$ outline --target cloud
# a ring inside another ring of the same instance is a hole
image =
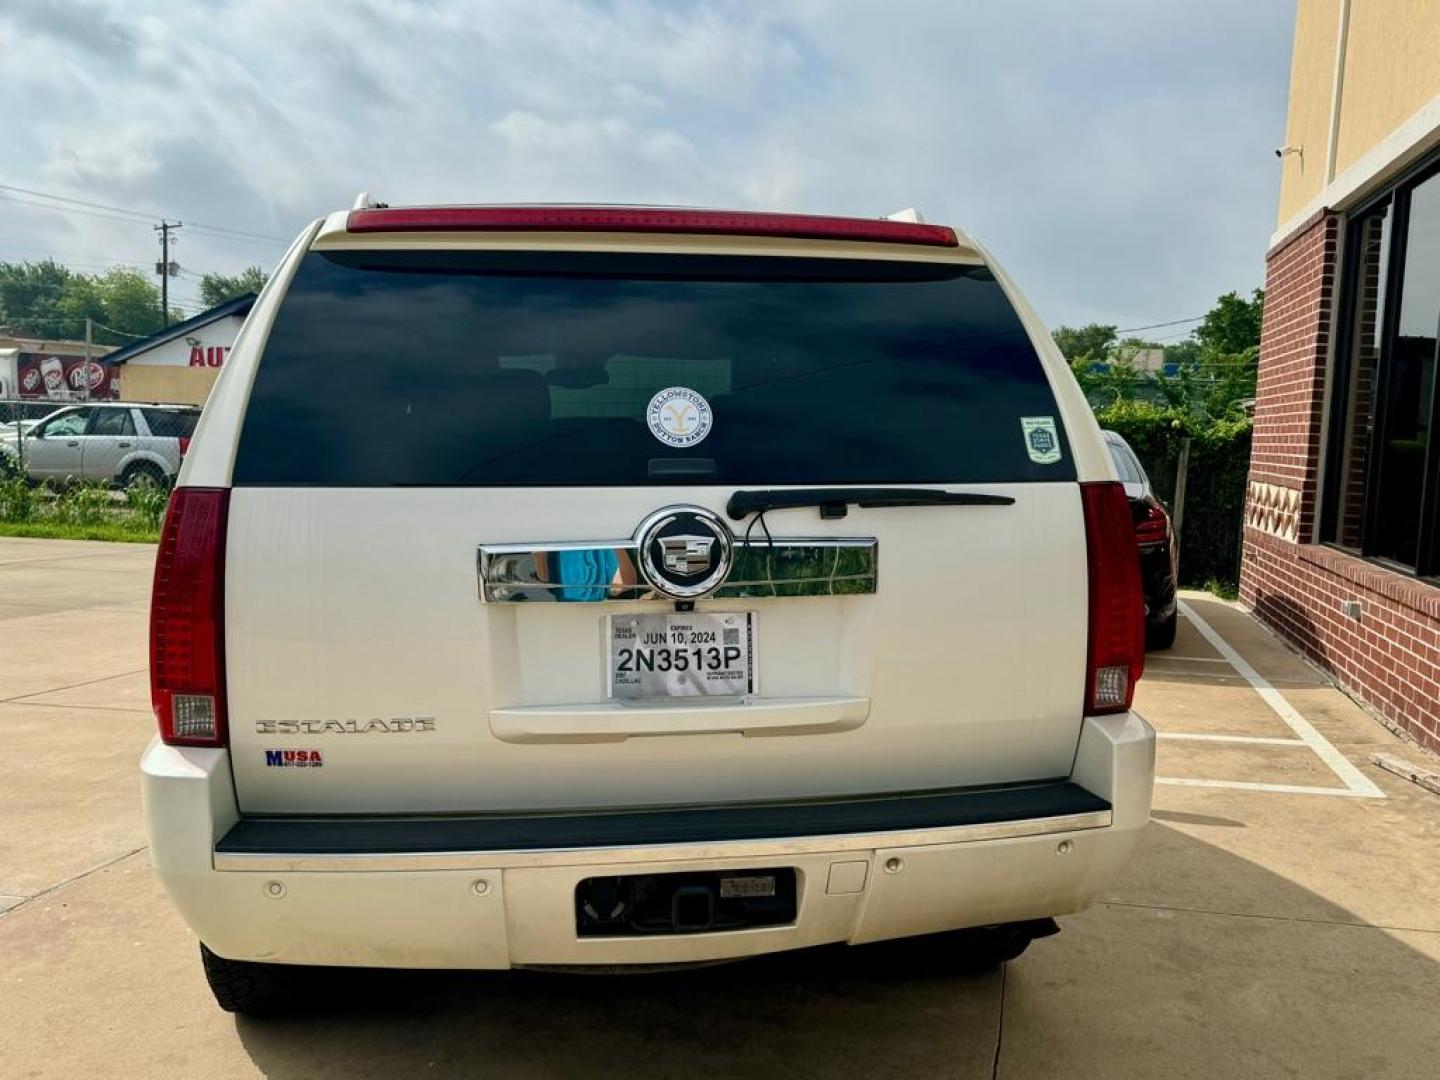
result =
[[[1125,2],[993,4],[801,0],[791,3],[540,0],[528,3],[378,0],[331,6],[248,0],[219,4],[24,2],[0,10],[7,69],[0,133],[8,155],[1,182],[284,238],[365,188],[392,202],[578,200],[726,205],[878,215],[906,205],[976,232],[998,253],[1049,321],[1142,323],[1199,314],[1219,292],[1260,283],[1264,243],[1274,224],[1278,174],[1268,150],[1282,138],[1291,13],[1281,5]],[[22,257],[18,249],[92,252],[142,263],[154,259],[148,226],[52,213],[0,200],[0,259]],[[181,233],[180,261],[196,273],[273,262],[283,248]]]

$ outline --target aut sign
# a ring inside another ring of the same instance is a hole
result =
[[[196,339],[188,339],[189,346],[188,367],[206,367],[217,368],[222,367],[231,347],[227,345],[205,345]]]

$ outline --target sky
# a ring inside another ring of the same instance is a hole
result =
[[[389,203],[579,201],[702,205],[878,217],[906,206],[972,233],[991,250],[1051,326],[1099,321],[1125,328],[1201,315],[1220,293],[1261,285],[1266,241],[1275,227],[1294,8],[1290,0],[957,0],[686,2],[679,0],[370,0],[153,3],[140,0],[7,0],[0,10],[0,184],[187,221],[173,255],[184,270],[171,289],[182,305],[198,296],[198,275],[273,264],[308,220],[350,205],[362,189]],[[153,269],[159,247],[148,221],[42,209],[37,198],[0,189],[0,261],[54,258],[86,272],[123,262]]]

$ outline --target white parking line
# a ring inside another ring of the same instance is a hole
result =
[[[1292,785],[1238,781],[1161,777],[1155,777],[1155,783],[1164,785],[1235,789],[1292,794],[1326,795],[1345,797],[1371,797],[1368,792],[1344,788]],[[1385,798],[1382,792],[1378,797]]]
[[[1196,629],[1255,691],[1267,705],[1299,737],[1294,741],[1308,746],[1344,784],[1345,788],[1329,788],[1233,781],[1156,777],[1156,783],[1181,786],[1216,787],[1294,793],[1385,798],[1385,794],[1302,716],[1299,712],[1224,639],[1184,601],[1179,601],[1179,609]],[[1215,741],[1239,741],[1239,737],[1211,738]],[[1291,740],[1279,740],[1286,745]]]
[[[1270,745],[1282,745],[1303,746],[1308,745],[1301,739],[1219,734],[1185,733],[1176,733],[1158,732],[1157,737],[1163,739]]]

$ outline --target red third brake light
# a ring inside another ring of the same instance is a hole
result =
[[[229,491],[225,489],[177,488],[171,496],[156,559],[150,619],[150,659],[152,702],[162,740],[172,745],[221,746],[226,744],[223,644],[223,575]]]
[[[351,210],[347,220],[347,232],[356,233],[453,231],[596,232],[773,236],[793,238],[895,243],[957,248],[957,236],[950,227],[893,220],[741,211],[590,207],[500,207],[427,207]]]
[[[1084,709],[1087,715],[1123,712],[1130,708],[1136,683],[1143,672],[1145,640],[1143,606],[1135,532],[1127,499],[1120,483],[1109,481],[1080,484],[1087,544],[1089,595],[1089,635]]]

